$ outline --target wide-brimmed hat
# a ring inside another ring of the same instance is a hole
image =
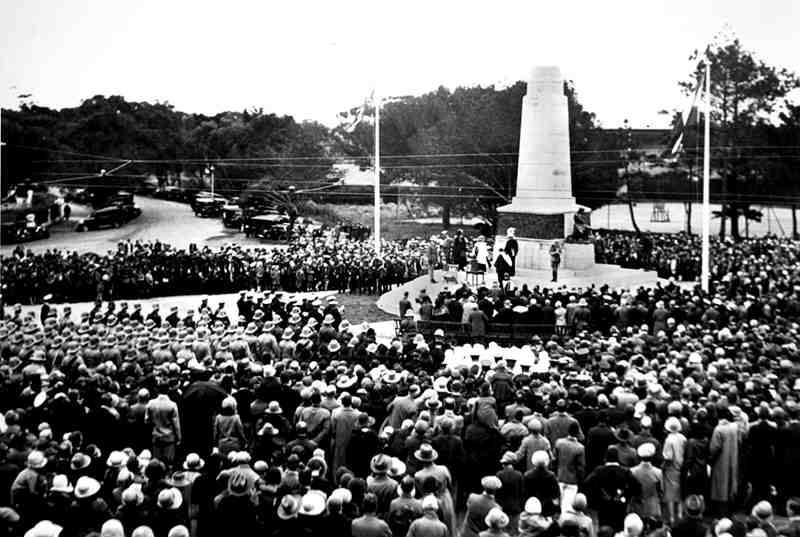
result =
[[[288,327],[284,329],[284,331],[282,337],[283,340],[288,340],[292,339],[294,335],[294,330],[290,327]]]
[[[336,384],[336,388],[343,390],[347,390],[353,387],[357,382],[358,378],[354,376],[342,375],[337,379]]]
[[[376,474],[386,474],[389,472],[391,465],[391,458],[384,454],[378,454],[371,458],[370,467],[371,471]]]
[[[637,454],[640,458],[645,459],[650,459],[655,456],[656,448],[654,444],[650,442],[646,442],[642,444],[637,448]]]
[[[35,469],[40,469],[47,465],[47,459],[45,455],[42,451],[37,450],[33,450],[28,454],[27,459],[27,464],[30,468]]]
[[[328,351],[331,353],[335,353],[340,351],[341,349],[341,345],[338,340],[334,339],[333,339],[329,342],[328,347]]]
[[[122,467],[127,460],[126,455],[121,451],[117,451],[115,450],[110,453],[106,461],[106,465],[110,467],[118,468]]]
[[[167,484],[172,487],[177,487],[175,488],[181,489],[187,486],[192,483],[192,479],[190,479],[189,471],[175,471],[171,476],[166,479]]]
[[[57,537],[61,534],[63,527],[48,520],[41,520],[35,524],[32,528],[25,532],[24,537]]]
[[[161,490],[158,495],[157,502],[159,507],[169,510],[176,510],[180,508],[183,502],[183,496],[177,488],[172,487],[168,487]]]
[[[300,507],[300,503],[296,496],[290,495],[284,495],[278,507],[277,512],[278,517],[284,520],[288,520],[297,517]]]
[[[310,339],[313,334],[312,328],[307,325],[301,329],[300,336],[301,339]]]
[[[73,487],[69,482],[67,476],[63,474],[58,475],[54,476],[50,490],[54,492],[61,492],[69,494],[73,492]]]
[[[300,507],[299,512],[305,516],[318,516],[324,511],[327,503],[327,497],[322,491],[316,490],[309,490],[300,500]]]
[[[74,493],[77,498],[85,498],[95,495],[100,489],[101,485],[96,479],[86,476],[80,476],[78,479],[74,488]]]
[[[87,468],[91,463],[91,457],[83,453],[78,452],[71,459],[70,464],[70,468],[74,471],[81,470]]]
[[[233,496],[244,496],[250,493],[250,489],[247,477],[242,471],[236,471],[229,476],[227,487],[228,493]]]
[[[271,414],[282,414],[283,412],[279,402],[277,401],[270,401],[266,410],[266,413]]]
[[[391,457],[390,464],[388,472],[389,476],[397,480],[406,474],[407,468],[406,464],[400,459],[396,457]]]
[[[416,459],[422,462],[435,462],[438,458],[438,453],[430,444],[424,443],[413,453]]]
[[[682,427],[680,420],[673,416],[667,419],[665,423],[665,429],[670,432],[677,433],[681,431]]]
[[[144,501],[144,496],[140,484],[132,484],[123,491],[121,496],[121,500],[123,504],[130,505],[141,505]]]
[[[182,467],[186,470],[200,471],[204,467],[205,463],[203,459],[196,453],[189,453],[186,457]]]
[[[489,475],[491,476],[486,476],[481,479],[481,487],[485,490],[490,491],[494,491],[498,490],[502,487],[502,483],[499,478],[493,475]]]

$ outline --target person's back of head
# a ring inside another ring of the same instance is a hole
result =
[[[362,512],[366,514],[375,514],[377,510],[377,496],[373,493],[370,492],[366,494],[365,493],[362,505]]]
[[[576,422],[571,422],[568,427],[568,434],[571,436],[576,437],[579,435],[580,431],[580,425]]]
[[[402,478],[400,485],[400,488],[403,494],[408,496],[412,496],[415,486],[415,479],[411,476],[407,475]]]

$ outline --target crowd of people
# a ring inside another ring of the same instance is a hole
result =
[[[245,248],[238,245],[228,245],[214,249],[209,247],[180,250],[160,242],[121,242],[116,251],[104,254],[84,253],[68,250],[50,250],[36,254],[18,247],[11,256],[0,258],[3,297],[7,303],[39,304],[45,296],[57,302],[131,299],[169,295],[236,292],[241,289],[281,289],[292,292],[332,290],[343,292],[373,294],[384,292],[391,286],[413,279],[427,270],[427,241],[419,239],[400,241],[384,241],[382,257],[375,256],[371,242],[342,235],[335,227],[320,236],[308,233],[295,237],[284,247]]]
[[[82,314],[48,304],[27,314],[21,305],[4,307],[0,336],[0,534],[31,537],[278,535],[474,537],[517,535],[544,537],[655,536],[771,537],[800,535],[800,284],[799,243],[770,237],[733,243],[715,241],[710,294],[671,283],[651,288],[516,288],[511,284],[455,288],[405,304],[404,319],[421,320],[435,304],[459,318],[483,315],[489,323],[510,314],[552,320],[554,329],[513,350],[485,340],[465,347],[436,332],[429,339],[409,329],[391,340],[379,340],[368,323],[350,323],[334,297],[287,300],[281,279],[265,296],[241,294],[238,319],[229,319],[204,301],[191,311],[143,312],[140,305],[105,302]],[[329,248],[324,238],[269,255],[284,260],[312,258],[315,270],[325,255],[361,260],[369,246],[334,241]],[[122,245],[114,255],[93,257],[103,269],[152,254],[153,268],[171,256],[167,245]],[[271,275],[243,261],[230,285],[248,289]],[[10,262],[73,266],[77,258],[51,253],[34,262],[23,254]],[[409,250],[425,256],[426,241],[409,241],[390,250],[403,263]],[[602,255],[614,260],[614,248],[628,249],[631,242],[601,235]],[[677,252],[683,239],[652,238],[651,248]],[[235,256],[227,254],[217,281],[228,281]],[[18,285],[4,258],[3,277],[8,290]],[[175,268],[173,285],[181,285],[181,271]]]

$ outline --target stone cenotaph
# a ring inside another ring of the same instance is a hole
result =
[[[498,235],[495,241],[496,252],[505,245],[507,228],[515,228],[519,249],[516,261],[517,269],[550,270],[550,248],[555,241],[561,242],[561,269],[584,270],[594,266],[594,248],[592,244],[563,242],[573,231],[574,215],[580,208],[572,194],[567,96],[564,92],[564,81],[558,66],[536,66],[532,71],[522,105],[516,193],[510,204],[498,208]]]

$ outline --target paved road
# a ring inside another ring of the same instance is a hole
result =
[[[117,229],[106,229],[95,231],[77,232],[73,230],[77,219],[87,212],[78,207],[73,213],[72,221],[69,225],[63,224],[52,226],[50,239],[26,243],[25,248],[38,252],[52,248],[65,248],[84,252],[88,251],[100,253],[115,249],[118,242],[125,239],[145,241],[157,240],[185,249],[192,243],[214,247],[233,242],[239,244],[251,246],[264,245],[260,240],[248,238],[234,230],[224,228],[220,219],[195,217],[190,207],[185,204],[145,197],[137,196],[135,202],[142,210],[142,214],[136,219]],[[16,245],[1,245],[0,254],[8,255]]]

